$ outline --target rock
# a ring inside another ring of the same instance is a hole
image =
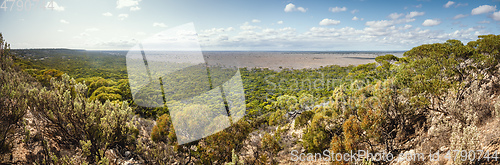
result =
[[[129,151],[125,151],[124,155],[125,157],[129,157],[131,154],[131,152]]]

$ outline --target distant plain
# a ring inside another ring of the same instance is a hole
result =
[[[404,52],[399,51],[397,52],[217,52],[202,52],[207,62],[212,65],[216,65],[236,67],[243,68],[241,67],[254,68],[267,68],[278,71],[282,68],[296,69],[311,68],[319,68],[323,66],[334,65],[344,66],[365,64],[375,62],[375,57],[387,54],[392,54],[401,58]]]

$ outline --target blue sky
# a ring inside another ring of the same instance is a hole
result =
[[[477,39],[478,34],[500,34],[500,0],[459,1],[415,0],[386,0],[382,1],[368,0],[201,0],[168,0],[162,1],[140,0],[56,0],[52,2],[53,9],[47,9],[50,0],[0,0],[6,4],[0,10],[0,31],[13,48],[80,48],[92,50],[128,50],[138,42],[170,28],[192,22],[195,27],[202,50],[315,50],[319,51],[338,50],[408,50],[415,46],[430,43],[443,42],[449,39],[457,39],[466,42]],[[33,6],[25,5],[31,2]]]

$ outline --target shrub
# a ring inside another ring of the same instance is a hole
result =
[[[277,133],[273,136],[271,134],[267,133],[265,133],[261,140],[261,144],[262,148],[268,155],[268,156],[271,160],[271,164],[274,164],[274,156],[275,158],[277,154],[282,148],[279,143],[279,132],[275,132]]]
[[[319,153],[328,148],[331,140],[331,138],[337,130],[341,129],[329,118],[323,114],[321,113],[316,113],[313,118],[310,125],[307,128],[303,136],[303,143],[306,148],[308,152],[317,153]]]
[[[132,143],[137,135],[137,131],[129,121],[132,118],[131,109],[125,101],[121,105],[112,103],[108,100],[104,104],[97,100],[93,101],[89,101],[85,98],[87,89],[86,85],[80,83],[76,83],[74,79],[70,79],[65,73],[60,81],[52,78],[50,83],[52,90],[34,88],[29,91],[28,104],[36,110],[35,112],[49,121],[49,125],[54,127],[53,131],[53,135],[60,135],[63,141],[89,149],[90,154],[86,158],[91,162],[99,161],[102,157],[101,151],[103,152],[112,146],[126,146]],[[86,143],[79,143],[83,141]]]
[[[271,125],[275,125],[280,124],[284,122],[285,118],[286,111],[284,110],[278,109],[278,110],[274,112],[269,112],[272,114],[269,117],[269,123],[267,124]]]
[[[314,112],[310,111],[305,111],[301,113],[295,120],[295,126],[296,128],[306,126],[310,120],[311,120],[314,115]]]
[[[200,159],[200,163],[205,164],[215,164],[220,163],[227,162],[231,161],[232,155],[232,150],[239,151],[243,146],[243,142],[251,130],[250,124],[244,120],[241,120],[224,130],[207,137],[200,141],[197,146]]]
[[[167,114],[163,114],[165,115],[160,116],[157,121],[155,126],[153,128],[151,134],[151,139],[156,142],[160,142],[160,141],[164,142],[168,144],[172,144],[177,141],[176,136],[171,119],[169,115]]]
[[[114,101],[115,100],[122,100],[122,96],[118,93],[120,93],[120,89],[112,87],[110,87],[102,86],[95,90],[90,97],[91,100],[98,100],[101,102],[106,102],[106,100]]]
[[[351,116],[348,120],[344,122],[343,127],[344,135],[345,139],[344,140],[344,144],[346,148],[346,151],[351,151],[349,150],[357,151],[355,150],[359,149],[358,144],[361,139],[361,133],[362,130],[357,120],[354,116]]]
[[[277,99],[274,105],[275,108],[287,111],[293,111],[298,109],[299,105],[299,100],[294,96],[287,95],[283,95],[276,98]],[[307,100],[309,99],[305,99],[305,95],[304,98],[304,100]],[[305,104],[308,101],[304,101]]]
[[[470,125],[463,127],[461,123],[456,123],[458,124],[453,125],[453,132],[451,133],[450,142],[450,151],[458,150],[459,151],[474,151],[479,149],[480,148],[479,139],[479,133],[476,126],[474,125]],[[454,164],[467,164],[472,163],[467,161],[462,161],[460,154],[460,152],[454,152],[452,153],[456,155],[451,155],[454,162]]]
[[[172,162],[171,162],[176,154],[173,146],[171,146],[162,142],[157,143],[153,143],[149,139],[141,138],[137,140],[135,152],[144,159],[145,163],[148,164],[162,164],[160,165],[172,164]]]
[[[15,66],[11,55],[10,54],[10,45],[4,42],[1,32],[0,34],[0,104],[0,153],[2,153],[10,151],[10,144],[14,138],[15,130],[22,126],[22,120],[27,111],[26,96],[25,94],[28,89],[39,86],[39,84],[35,82],[33,78],[22,72]]]

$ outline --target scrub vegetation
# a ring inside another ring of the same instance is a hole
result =
[[[161,82],[178,82],[179,89],[193,89],[188,92],[162,91],[167,102],[153,108],[140,106],[133,98],[128,79],[125,55],[119,52],[100,52],[60,49],[39,49],[11,50],[9,44],[0,36],[0,155],[0,163],[43,164],[110,164],[133,163],[156,164],[190,163],[201,164],[267,164],[290,163],[290,151],[295,150],[306,153],[323,153],[324,149],[336,153],[345,153],[362,150],[372,153],[391,153],[395,155],[412,151],[427,155],[439,152],[443,155],[452,150],[487,151],[493,156],[495,151],[500,152],[500,56],[500,35],[484,35],[466,44],[456,40],[418,46],[408,51],[400,58],[390,54],[377,57],[374,63],[342,67],[334,65],[311,69],[284,69],[277,71],[264,68],[238,68],[241,75],[245,97],[245,105],[232,105],[246,108],[244,118],[232,122],[228,128],[198,140],[179,145],[176,140],[181,136],[191,136],[176,131],[173,125],[172,115],[201,118],[186,124],[193,126],[208,124],[200,130],[217,127],[204,120],[222,120],[223,114],[217,111],[207,112],[207,116],[197,116],[190,112],[202,109],[220,109],[229,104],[213,105],[202,102],[188,106],[175,98],[188,98],[199,95],[205,88],[195,81],[204,81],[198,65],[169,76]],[[499,161],[482,159],[452,159],[462,155],[452,152],[449,160],[442,159],[441,163],[465,164],[486,163],[495,164]],[[232,76],[235,72],[221,67],[212,67],[211,72],[212,77]],[[171,113],[166,104],[179,106],[180,111]],[[214,79],[213,86],[220,86],[225,79]],[[389,164],[390,162],[375,162],[366,157],[365,163]],[[153,86],[145,86],[143,91],[156,92]],[[332,161],[333,164],[352,164],[357,162]]]

